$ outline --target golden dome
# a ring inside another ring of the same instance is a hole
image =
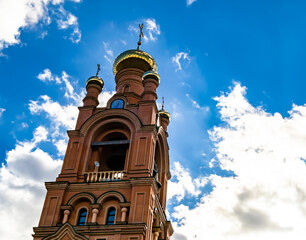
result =
[[[163,109],[159,110],[159,114],[161,118],[165,118],[169,120],[170,120],[170,113],[162,108]]]
[[[142,77],[143,81],[146,77],[150,77],[148,76],[155,78],[158,82],[158,83],[160,82],[160,78],[159,74],[155,71],[154,70],[150,70],[146,72],[145,72]]]
[[[102,88],[103,88],[104,84],[103,80],[100,77],[96,75],[96,76],[89,77],[87,81],[86,82],[86,87],[89,83],[91,84],[95,84],[101,87]]]
[[[119,71],[124,68],[133,67],[139,68],[145,71],[153,70],[157,73],[157,65],[154,59],[147,53],[143,51],[135,49],[132,50],[128,50],[120,54],[115,60],[113,66],[113,71],[115,76],[118,71]]]

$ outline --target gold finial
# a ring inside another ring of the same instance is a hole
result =
[[[140,50],[141,41],[141,37],[145,37],[144,36],[142,28],[143,30],[143,24],[139,24],[140,31],[138,45],[137,50]]]
[[[164,109],[164,97],[162,97],[162,109]]]
[[[100,68],[100,64],[97,64],[97,71],[96,76],[98,76],[99,72],[101,69]]]

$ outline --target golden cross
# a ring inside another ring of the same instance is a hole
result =
[[[139,24],[140,31],[138,45],[137,50],[140,50],[141,41],[141,37],[144,37],[143,30],[143,24]]]
[[[162,97],[162,109],[164,109],[164,97]]]
[[[96,76],[98,76],[99,72],[101,69],[100,68],[100,64],[97,64],[97,71]]]

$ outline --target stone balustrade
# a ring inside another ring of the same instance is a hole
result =
[[[122,171],[103,171],[101,172],[85,172],[85,181],[88,182],[96,182],[113,181],[119,181],[123,178],[124,174],[124,172]]]

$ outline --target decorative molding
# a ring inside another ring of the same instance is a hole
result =
[[[90,204],[94,204],[96,201],[95,197],[91,194],[86,192],[81,192],[83,193],[79,193],[75,195],[69,199],[66,205],[71,205],[73,206],[76,201],[81,198],[86,198],[92,203]]]
[[[69,186],[69,182],[67,181],[62,181],[58,182],[45,182],[45,186],[47,190],[67,190]]]
[[[98,202],[96,203],[103,204],[106,199],[110,197],[114,197],[118,199],[120,203],[125,203],[126,201],[125,197],[119,192],[115,191],[110,191],[105,193],[104,193],[98,197],[97,201]]]
[[[83,125],[80,128],[80,133],[86,135],[90,128],[98,122],[102,122],[103,120],[116,117],[120,119],[121,118],[126,119],[135,127],[136,131],[141,128],[142,124],[141,121],[138,116],[134,113],[126,109],[109,109],[102,111],[95,114],[85,121]]]
[[[57,207],[59,198],[58,196],[49,196],[47,205],[46,210],[47,210],[44,216],[44,219],[43,224],[48,226],[52,226],[53,224],[54,216],[56,212]],[[48,216],[52,216],[51,219],[47,219]],[[50,223],[46,221],[49,220],[50,220]]]
[[[59,229],[53,234],[48,236],[48,237],[43,238],[43,240],[59,240],[67,236],[71,239],[76,240],[87,240],[89,239],[80,234],[76,231],[72,225],[67,222]]]
[[[89,183],[82,183],[70,184],[67,190],[68,192],[83,191],[92,191],[104,189],[104,190],[109,191],[120,189],[130,189],[132,186],[129,180],[120,180],[122,181],[114,182],[107,182]]]

